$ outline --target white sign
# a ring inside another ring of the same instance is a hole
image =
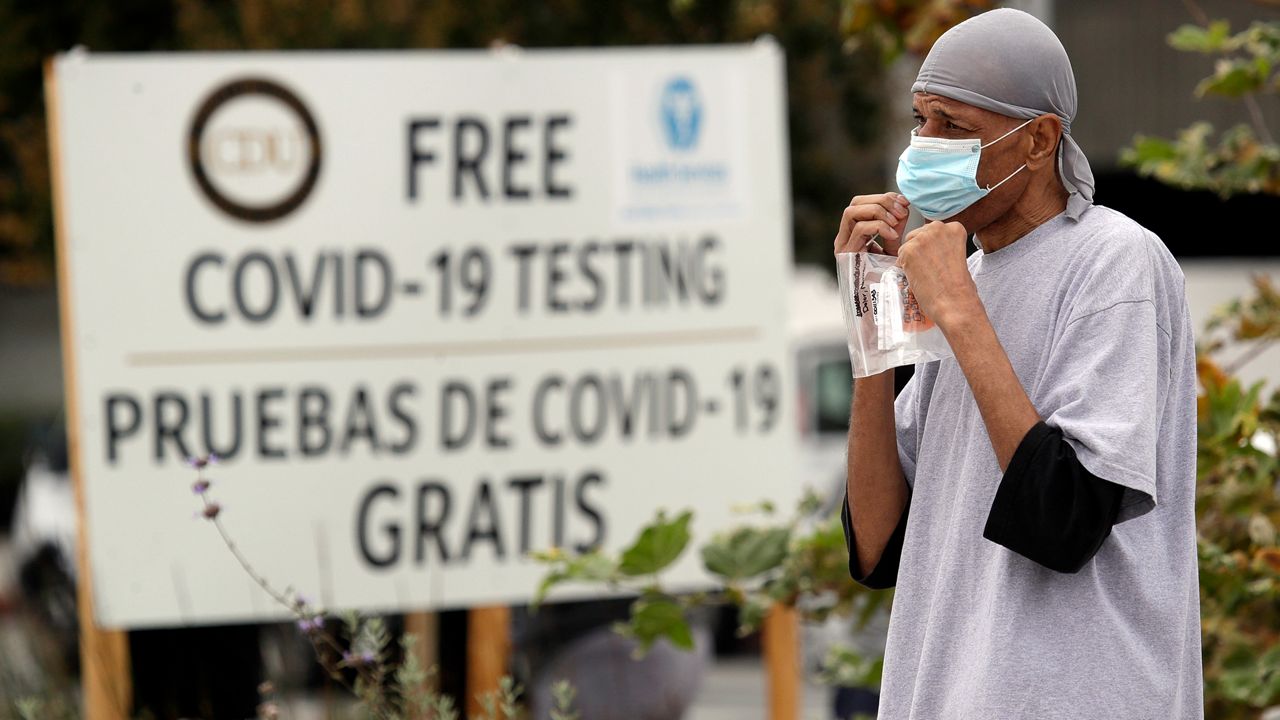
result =
[[[526,553],[549,548],[623,547],[658,509],[695,509],[698,538],[733,524],[732,505],[766,499],[787,503],[794,495],[795,400],[786,340],[786,285],[791,267],[782,52],[768,40],[751,46],[594,51],[69,55],[56,59],[53,83],[62,247],[78,444],[97,618],[107,628],[263,620],[285,616],[242,570],[199,511],[184,458],[214,452],[224,459],[207,473],[229,534],[262,575],[331,607],[404,610],[526,601],[544,572]],[[705,582],[697,553],[689,552],[669,577],[679,585]]]

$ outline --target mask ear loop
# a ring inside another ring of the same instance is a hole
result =
[[[1063,184],[1065,189],[1067,183],[1065,174],[1064,163],[1064,144],[1063,139],[1065,133],[1060,135],[1056,153],[1057,157],[1056,163],[1058,178]]]
[[[986,144],[980,144],[978,148],[984,149],[999,142],[1015,132],[1021,129],[1037,118],[1030,118],[1020,125],[1012,129],[1000,137]]]
[[[1028,166],[1025,164],[1004,179],[994,185],[988,185],[985,189],[989,192],[997,188],[1003,184],[1023,170]]]
[[[1000,137],[985,145],[980,145],[979,148],[986,148],[1000,141],[1017,131],[1021,129],[1037,118],[1030,118],[1019,126],[1012,129]],[[989,192],[997,188],[1003,184],[1023,170],[1028,166],[1025,164],[1004,179],[994,185],[988,185],[985,189]]]

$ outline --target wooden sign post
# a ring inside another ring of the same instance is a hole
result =
[[[414,640],[413,651],[421,667],[426,670],[439,667],[439,615],[435,612],[414,612],[404,615],[405,633],[413,636]],[[427,679],[425,689],[437,689],[439,685],[438,676],[432,676]]]
[[[798,612],[793,608],[778,604],[774,606],[766,616],[762,631],[763,648],[767,681],[769,720],[797,720],[799,716],[801,670],[799,653]]]
[[[70,299],[69,262],[63,186],[56,78],[51,61],[46,60],[44,67],[46,107],[54,215],[61,340],[69,465],[74,490],[77,525],[77,596],[82,693],[85,717],[89,720],[123,720],[131,715],[132,687],[127,633],[121,631],[106,631],[97,626],[93,610],[92,573],[88,557],[88,538],[78,414],[75,354],[72,350],[75,339]]]
[[[509,673],[511,621],[511,610],[508,606],[473,607],[468,614],[467,669],[467,713],[469,718],[479,717],[482,710],[480,697],[498,690],[501,678]]]

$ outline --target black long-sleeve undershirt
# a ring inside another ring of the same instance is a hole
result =
[[[846,489],[846,493],[841,515],[845,538],[849,554],[849,566],[851,577],[860,584],[872,589],[883,589],[895,586],[904,536],[910,509],[910,493],[907,503],[904,507],[897,526],[891,535],[875,567],[868,573],[861,572],[855,544]]]
[[[1016,449],[994,498],[983,536],[1046,567],[1062,573],[1077,573],[1097,552],[1111,531],[1120,510],[1124,487],[1093,475],[1082,464],[1061,430],[1040,421],[1030,430]]]
[[[1119,513],[1124,487],[1093,475],[1082,464],[1060,430],[1040,421],[1023,437],[1000,482],[983,533],[983,537],[1046,567],[1062,573],[1077,573],[1097,552],[1110,533]],[[850,575],[862,585],[875,590],[895,586],[911,504],[910,498],[875,568],[864,574],[858,561],[846,493],[841,515],[849,556]]]

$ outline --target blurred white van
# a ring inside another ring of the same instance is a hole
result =
[[[840,307],[838,289],[835,279],[823,268],[801,264],[794,269],[790,297],[790,321],[789,336],[798,376],[797,397],[802,451],[798,472],[803,488],[816,492],[824,501],[824,510],[837,510],[843,497],[845,478],[845,457],[852,386],[851,364],[848,355],[846,330]]]
[[[801,445],[798,480],[802,486],[822,499],[821,519],[838,512],[845,493],[847,436],[852,392],[852,374],[847,343],[847,333],[840,307],[838,284],[824,268],[801,265],[794,268],[791,292],[790,340],[796,363]],[[881,657],[884,651],[889,615],[887,606],[882,606],[862,629],[855,631],[853,619],[833,617],[821,625],[805,625],[802,631],[805,670],[816,673],[832,646],[848,646],[867,657]]]

